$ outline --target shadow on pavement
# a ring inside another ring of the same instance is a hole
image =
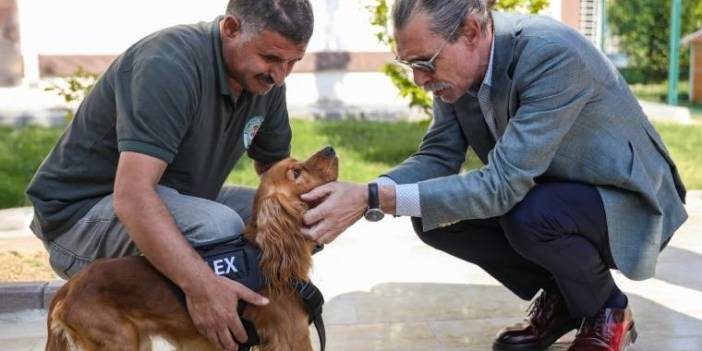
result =
[[[696,290],[702,293],[702,276],[699,272],[700,267],[702,267],[702,256],[698,253],[676,247],[669,246],[662,251],[661,257],[657,265],[655,278],[669,283]],[[702,307],[702,301],[698,301],[698,305]]]
[[[522,301],[501,286],[421,283],[384,283],[375,286],[368,292],[350,292],[335,297],[325,305],[325,319],[328,325],[328,349],[333,350],[420,350],[452,351],[461,350],[490,350],[494,335],[503,327],[519,321],[523,318],[528,302]],[[702,316],[679,313],[645,297],[629,294],[639,335],[634,351],[653,350],[691,351],[702,349]],[[573,337],[571,332],[548,351],[566,350]]]

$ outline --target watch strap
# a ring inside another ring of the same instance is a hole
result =
[[[379,203],[379,188],[377,183],[369,183],[368,186],[368,208],[371,209],[378,209],[380,208]]]

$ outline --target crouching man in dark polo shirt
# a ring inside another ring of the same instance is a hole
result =
[[[254,189],[222,185],[232,169],[245,151],[255,162],[255,169],[259,174],[273,163],[289,155],[291,135],[285,99],[284,79],[303,55],[313,30],[313,13],[308,0],[229,0],[225,15],[211,22],[177,26],[159,31],[140,40],[114,61],[79,107],[75,118],[37,172],[26,192],[36,211],[31,227],[49,251],[51,267],[63,278],[70,278],[96,258],[143,254],[152,264],[185,292],[188,309],[198,330],[214,344],[230,351],[248,338],[235,311],[238,299],[260,305],[268,303],[265,298],[228,279],[216,276],[190,246],[241,233],[250,214]]]

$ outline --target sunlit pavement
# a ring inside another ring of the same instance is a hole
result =
[[[407,218],[388,218],[379,223],[359,222],[315,256],[314,281],[324,293],[327,301],[324,314],[327,327],[328,350],[490,350],[493,337],[499,329],[522,319],[529,303],[520,300],[478,268],[430,248],[416,238]],[[639,282],[631,281],[615,272],[615,280],[628,295],[640,335],[633,350],[668,351],[702,351],[702,235],[702,190],[688,193],[689,220],[679,231],[661,256],[655,279]],[[0,351],[43,350],[46,330],[44,310],[0,314]],[[0,225],[0,250],[9,250],[8,245],[42,246],[22,230],[13,232]],[[566,350],[573,337],[572,332],[548,350]],[[0,223],[11,223],[6,211],[0,211]],[[24,219],[17,219],[24,211],[15,210],[14,223],[24,223]]]

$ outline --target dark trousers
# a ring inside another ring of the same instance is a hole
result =
[[[420,218],[412,218],[414,228],[421,240],[433,247],[479,266],[522,299],[529,300],[542,288],[548,290],[559,289],[566,302],[570,313],[573,317],[593,316],[601,309],[615,285],[609,269],[615,267],[609,247],[606,218],[601,198],[596,188],[591,185],[569,182],[538,183],[519,204],[506,214],[500,217],[486,219],[466,220],[450,226],[423,232]]]

